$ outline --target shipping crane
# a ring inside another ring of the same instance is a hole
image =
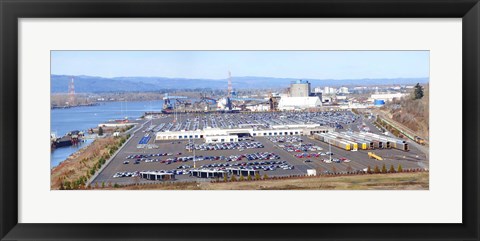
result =
[[[175,115],[174,120],[176,123],[177,119],[176,110],[175,105],[177,102],[184,103],[186,102],[180,101],[180,99],[186,99],[189,97],[181,96],[170,96],[167,92],[163,98],[164,103],[163,106],[162,113],[169,114],[173,113]]]

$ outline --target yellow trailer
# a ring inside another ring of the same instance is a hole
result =
[[[373,158],[380,161],[384,159],[382,158],[381,157],[377,155],[372,152],[368,152],[368,156],[371,158]]]
[[[367,149],[367,143],[361,143],[362,145],[362,149],[365,150]]]

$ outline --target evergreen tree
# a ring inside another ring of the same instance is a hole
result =
[[[99,127],[98,131],[98,135],[100,136],[104,136],[103,135],[104,132],[102,127]]]
[[[381,172],[383,173],[387,173],[386,165],[384,164],[383,164]]]
[[[239,180],[242,181],[244,181],[245,180],[243,175],[240,175],[240,176]]]
[[[236,181],[236,179],[235,175],[232,175],[230,180],[232,181]]]
[[[269,178],[267,174],[264,174],[263,179],[265,180]]]
[[[397,170],[397,172],[403,172],[403,170],[401,164],[399,164]]]
[[[252,178],[250,174],[247,176],[247,180],[250,181],[252,180]]]
[[[380,170],[378,166],[376,164],[374,168],[374,173],[380,173]]]
[[[395,170],[393,165],[391,165],[390,168],[389,172],[391,173],[395,173]]]
[[[223,181],[226,182],[228,181],[228,179],[227,175],[224,175],[223,177]]]
[[[372,167],[368,166],[367,171],[368,174],[371,174],[372,172],[371,168]]]
[[[66,181],[65,184],[65,189],[67,190],[71,190],[72,189],[69,181]]]
[[[414,99],[419,99],[423,98],[424,94],[423,88],[418,82],[415,86],[414,91]]]
[[[255,176],[255,180],[260,180],[261,178],[260,174],[258,173],[256,173]]]

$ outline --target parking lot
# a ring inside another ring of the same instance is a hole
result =
[[[152,131],[156,132],[177,131],[190,131],[208,128],[220,128],[225,129],[240,128],[246,125],[254,125],[260,128],[268,128],[277,125],[318,124],[322,126],[327,126],[341,129],[345,125],[353,124],[359,117],[349,111],[334,111],[332,112],[313,112],[291,113],[239,113],[207,114],[209,115],[188,113],[179,115],[174,122],[172,116],[168,116],[166,122],[156,122],[152,125],[146,128],[147,132]]]
[[[234,168],[259,170],[260,175],[276,176],[305,175],[308,169],[316,169],[317,173],[340,172],[351,172],[365,170],[369,165],[372,169],[377,165],[380,169],[384,163],[388,169],[392,164],[396,169],[400,163],[403,169],[414,168],[428,168],[428,161],[425,155],[414,147],[408,152],[392,149],[369,150],[382,157],[384,161],[378,161],[368,157],[367,151],[347,151],[304,136],[272,137],[242,137],[238,143],[204,143],[203,139],[191,140],[174,140],[155,142],[153,133],[171,125],[173,119],[169,116],[147,122],[105,167],[92,182],[93,184],[110,183],[126,184],[141,182],[153,182],[141,178],[135,175],[142,171],[154,171],[176,173],[175,181],[209,181],[210,179],[191,177],[188,170],[197,169],[225,170]],[[355,121],[343,125],[345,129],[358,125],[357,117],[352,117]],[[216,122],[223,118],[225,126],[231,122],[225,122],[227,117],[215,117]],[[305,116],[291,119],[299,121],[303,118],[309,118],[309,114]],[[139,143],[146,144],[144,148],[138,148]],[[314,115],[310,118],[322,118],[318,115]],[[152,133],[150,138],[145,137],[147,133]],[[198,120],[212,118],[203,117]],[[272,117],[279,114],[272,113]],[[193,121],[190,125],[196,125]]]

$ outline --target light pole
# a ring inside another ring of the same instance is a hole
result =
[[[196,150],[194,140],[192,140],[193,152],[194,157],[193,158],[194,168],[196,168],[196,159],[195,148]]]
[[[331,146],[331,140],[329,140],[329,155],[330,159],[329,157],[330,163],[332,161],[332,157]]]

